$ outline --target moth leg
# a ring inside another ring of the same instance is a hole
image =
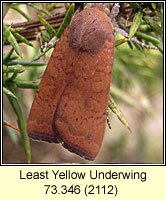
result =
[[[107,124],[109,128],[110,129],[111,129],[111,125],[108,114],[108,109],[107,111]]]

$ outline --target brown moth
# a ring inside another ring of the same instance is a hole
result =
[[[49,61],[35,97],[29,116],[27,128],[29,137],[37,140],[41,140],[49,142],[59,142],[70,151],[75,153],[89,160],[94,160],[100,150],[104,136],[106,119],[107,119],[107,110],[109,93],[113,67],[114,55],[114,37],[113,28],[108,17],[105,14],[100,7],[92,7],[84,10],[75,16],[71,23],[66,29],[62,35],[55,48]]]

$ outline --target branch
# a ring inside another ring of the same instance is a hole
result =
[[[28,22],[19,23],[11,25],[12,28],[22,28],[25,30],[20,31],[19,34],[26,38],[28,40],[36,40],[38,33],[46,29],[45,28],[42,24],[41,24],[39,20],[32,20]],[[61,24],[65,16],[65,13],[60,13],[62,14],[56,14],[50,17],[45,17],[45,19],[55,30],[56,31],[57,31]],[[10,44],[8,43],[10,42],[6,41],[5,45]]]

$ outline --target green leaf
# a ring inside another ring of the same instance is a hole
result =
[[[115,113],[118,118],[122,123],[123,124],[127,127],[130,132],[132,132],[126,119],[124,115],[120,109],[111,96],[110,94],[109,99],[108,105],[110,109],[111,109],[113,113]]]
[[[141,33],[142,32],[146,32],[144,33],[151,32],[152,32],[152,27],[151,29],[150,25],[146,24],[141,24],[139,29]]]
[[[11,30],[12,33],[19,41],[24,43],[32,47],[33,47],[33,44],[31,43],[24,37],[18,33],[14,32],[16,31]]]
[[[129,40],[126,38],[124,39],[116,40],[115,43],[115,47],[116,47],[127,42]]]
[[[56,6],[56,3],[50,3],[48,7],[47,8],[47,9],[49,12],[53,10]]]
[[[6,84],[8,81],[8,83],[11,82],[16,78],[18,74],[17,73],[13,73],[13,75],[5,80]]]
[[[146,23],[150,25],[153,30],[161,35],[163,35],[163,31],[161,27],[159,25],[153,18],[148,16],[144,16],[144,19]]]
[[[42,40],[42,43],[49,43],[52,38],[47,31],[42,31],[40,35]]]
[[[28,164],[29,163],[31,163],[31,155],[30,144],[29,139],[27,133],[26,127],[26,123],[23,112],[20,105],[19,104],[18,100],[10,97],[11,96],[7,96],[10,103],[12,107],[15,112],[17,117],[18,127],[20,129],[21,133],[22,140],[24,145],[24,149],[26,154]],[[9,90],[13,92],[11,88],[8,88]]]
[[[18,56],[22,57],[20,49],[16,39],[15,39],[14,35],[10,32],[9,35],[8,40],[11,45],[14,49]]]
[[[136,12],[141,9],[141,6],[137,3],[130,3],[131,8],[133,8],[135,12]]]
[[[45,66],[45,63],[38,62],[32,61],[34,62],[30,61],[17,60],[13,60],[13,61],[8,62],[8,65],[20,65],[32,67],[35,66],[36,67]]]
[[[27,28],[15,28],[11,30],[15,32],[17,33],[25,30]]]
[[[133,48],[131,41],[127,41],[127,43],[130,49],[132,50]]]
[[[11,29],[10,25],[7,29],[6,26],[4,31],[3,29],[3,45],[4,45],[9,36]],[[4,29],[4,26],[3,27]]]
[[[23,13],[23,9],[22,11],[18,6],[15,5],[12,5],[11,8],[15,10],[19,13],[28,21],[30,20],[29,16],[24,12]]]
[[[155,10],[156,8],[156,3],[151,3],[153,9]]]
[[[38,16],[38,17],[42,25],[45,26],[46,29],[51,38],[55,36],[56,35],[56,31],[54,29],[44,18],[39,15]]]
[[[7,95],[8,96],[13,97],[11,98],[16,98],[17,100],[17,98],[11,91],[4,87],[3,88],[3,93]]]
[[[3,55],[3,64],[5,64],[5,62],[6,62],[10,59],[12,54],[14,50],[13,47],[9,52]]]
[[[11,66],[4,66],[3,69],[3,73],[21,73],[25,71],[25,68],[20,65],[15,65]]]
[[[160,44],[160,41],[156,38],[153,36],[151,36],[147,34],[137,31],[135,35],[136,36],[140,38],[153,43],[154,44]]]
[[[14,82],[18,88],[22,88],[33,89],[37,89],[40,83],[40,81],[14,81]]]
[[[61,35],[70,23],[73,15],[74,13],[75,4],[73,3],[72,3],[68,10],[64,19],[61,25],[56,34],[58,38],[59,36],[59,39]]]
[[[135,42],[133,42],[134,46],[141,52],[143,52],[143,48]]]
[[[51,16],[51,13],[46,10],[46,9],[35,3],[28,3],[26,4],[32,7],[45,14],[49,16]]]
[[[132,26],[130,28],[129,35],[129,39],[133,37],[137,31],[141,23],[142,19],[142,12],[140,11],[138,11],[135,15],[134,17]]]
[[[163,18],[164,14],[163,13],[163,9],[162,4],[159,9],[158,13],[157,13],[161,21],[161,26],[163,32]]]
[[[89,8],[90,7],[92,3],[85,3],[84,9]]]
[[[21,56],[21,52],[18,44],[14,36],[11,31],[11,28],[8,34],[8,37],[7,38],[9,42],[14,49],[18,56]],[[3,29],[6,30],[7,28],[5,24],[3,24]]]

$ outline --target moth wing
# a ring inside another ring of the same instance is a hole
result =
[[[67,70],[65,69],[66,65],[66,54],[68,53],[67,48],[67,38],[65,34],[63,34],[56,46],[49,61],[46,69],[41,81],[31,108],[30,114],[28,119],[27,128],[28,134],[31,138],[39,140],[41,140],[49,142],[58,142],[56,138],[55,134],[52,128],[52,122],[54,114],[56,110],[62,94],[66,86],[66,80]]]
[[[95,56],[91,53],[87,51],[83,51],[75,48],[71,48],[68,57],[73,58],[69,60],[75,60],[75,56],[76,54],[78,59],[74,66],[72,63],[68,62],[68,67],[73,66],[73,71],[67,77],[67,81],[66,86],[61,97],[54,115],[53,128],[58,139],[63,145],[68,150],[86,158],[86,159],[93,160],[99,152],[102,143],[105,130],[105,125],[107,116],[108,98],[109,98],[110,84],[112,75],[114,54],[114,41],[113,32],[111,24],[108,24],[104,27],[108,30],[107,38],[98,52]],[[103,26],[100,28],[104,28]],[[100,29],[98,26],[98,30]],[[68,29],[67,32],[68,35]]]

